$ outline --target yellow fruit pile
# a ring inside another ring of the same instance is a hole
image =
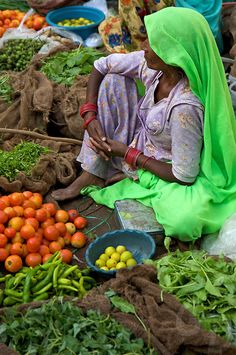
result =
[[[116,247],[116,248],[112,246],[108,246],[95,262],[95,264],[99,269],[107,271],[110,270],[118,270],[122,268],[131,267],[136,265],[137,263],[132,254],[130,251],[126,250],[126,246],[120,245]]]

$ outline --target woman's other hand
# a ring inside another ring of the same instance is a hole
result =
[[[99,152],[101,151],[107,156],[115,156],[124,157],[128,147],[124,144],[120,142],[107,138],[106,137],[106,141],[102,141],[101,143],[97,143],[92,137],[90,139],[91,143]]]

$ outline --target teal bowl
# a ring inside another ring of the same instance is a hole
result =
[[[69,6],[60,8],[49,12],[46,17],[46,21],[50,26],[54,26],[65,30],[73,32],[82,37],[83,41],[91,34],[97,31],[99,25],[105,18],[105,14],[101,10],[90,7],[85,6],[81,6]],[[94,22],[94,23],[84,26],[61,26],[56,23],[60,22],[64,20],[80,18],[81,17],[85,18]]]
[[[99,269],[95,264],[95,262],[108,246],[112,246],[116,247],[119,245],[125,245],[126,249],[132,252],[134,258],[137,262],[137,264],[140,264],[144,261],[142,260],[151,258],[154,254],[156,249],[156,245],[154,240],[152,236],[145,232],[140,231],[136,230],[126,229],[121,230],[116,230],[105,234],[98,238],[89,245],[86,251],[85,256],[86,262],[89,267],[94,271],[104,276],[111,276],[115,274],[117,270],[111,270],[107,271]]]

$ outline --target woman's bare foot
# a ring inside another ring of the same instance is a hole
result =
[[[76,197],[80,194],[81,189],[90,185],[95,185],[99,186],[104,187],[104,180],[88,172],[84,171],[83,171],[81,175],[74,180],[69,186],[64,189],[60,189],[56,190],[51,194],[54,199],[58,201],[63,201],[67,199],[72,199]]]
[[[108,186],[115,183],[120,181],[126,178],[126,176],[123,172],[119,172],[117,173],[110,178],[106,180],[105,185],[106,186]]]

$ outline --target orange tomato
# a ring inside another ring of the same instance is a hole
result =
[[[48,219],[48,214],[46,209],[40,208],[36,210],[35,218],[40,222],[42,222],[46,221],[47,217]]]
[[[29,253],[28,248],[27,250],[27,245],[25,244],[23,244],[23,257],[25,258]]]
[[[74,220],[74,225],[75,225],[77,229],[83,229],[86,225],[87,227],[87,219],[83,217],[80,216],[78,217]]]
[[[11,22],[11,27],[13,28],[17,28],[19,26],[20,22],[18,19],[13,19]]]
[[[36,211],[36,210],[31,207],[28,207],[24,209],[24,217],[27,218],[35,217]]]
[[[50,216],[54,216],[56,213],[57,209],[54,203],[44,203],[42,206],[42,208],[46,209],[50,214]]]
[[[69,220],[70,222],[74,222],[74,221],[79,215],[78,211],[75,209],[70,209],[69,211],[68,209]]]
[[[31,208],[36,209],[36,207],[33,201],[31,201],[28,199],[29,200],[25,200],[22,205],[22,206],[25,210],[27,208]]]
[[[8,28],[11,22],[9,18],[5,18],[7,19],[4,19],[3,23],[4,21],[4,25],[8,26]]]
[[[10,248],[12,244],[11,243],[7,243],[5,247],[6,251],[7,250],[9,256],[10,250]]]
[[[42,245],[44,245],[49,246],[50,242],[46,239],[44,237],[42,240]]]
[[[68,221],[69,217],[68,213],[66,212],[68,211],[62,210],[57,210],[56,215],[55,213],[55,218],[56,222],[61,222],[66,223]]]
[[[24,252],[23,244],[18,242],[13,244],[12,244],[10,248],[10,254],[12,255],[16,255],[23,256]]]
[[[81,232],[76,232],[71,238],[71,245],[77,248],[83,248],[81,247],[85,246],[86,242],[87,242],[87,238],[85,234]]]
[[[9,197],[5,195],[3,196],[1,196],[1,200],[5,202],[6,206],[7,207],[11,206],[10,205]]]
[[[59,244],[60,242],[61,247],[64,248],[65,244],[64,238],[63,237],[59,237],[57,241]]]
[[[21,231],[20,230],[24,224],[24,219],[21,217],[14,217],[10,219],[8,223],[8,226],[13,228],[17,231]]]
[[[25,261],[26,265],[30,267],[35,267],[35,266],[40,264],[42,262],[42,258],[40,254],[38,253],[30,253],[26,256]]]
[[[5,229],[4,223],[3,225],[1,222],[0,227],[0,233],[3,233]]]
[[[57,240],[59,236],[59,232],[56,228],[56,227],[52,225],[53,226],[49,226],[44,229],[44,236],[47,240],[51,241],[55,241]]]
[[[37,231],[36,231],[34,235],[34,237],[38,239],[40,243],[40,245],[41,245],[43,237],[43,235]]]
[[[65,234],[67,230],[65,224],[62,222],[59,222],[55,223],[55,226],[61,236]]]
[[[34,236],[35,232],[35,230],[33,226],[29,224],[24,224],[26,225],[23,225],[20,231],[20,234],[23,239],[28,239]]]
[[[48,226],[56,224],[55,223],[55,222],[54,218],[50,217],[51,218],[47,218],[44,222],[41,223],[41,228],[44,229]]]
[[[0,248],[4,248],[6,245],[8,240],[6,236],[5,235],[5,234],[0,233]]]
[[[9,197],[10,205],[13,206],[21,206],[24,200],[24,195],[22,193],[18,192],[15,192],[11,194],[7,197]]]
[[[37,209],[41,207],[42,205],[43,199],[42,195],[37,193],[33,193],[33,197],[32,195],[29,199],[29,201],[33,202],[35,206]]]
[[[36,237],[32,237],[27,240],[27,248],[30,253],[33,253],[38,252],[41,244],[41,241]]]
[[[19,242],[19,243],[23,243],[24,241],[25,240],[21,237],[20,232],[16,232],[16,234],[11,240],[11,241],[13,244]]]
[[[31,225],[34,229],[36,231],[38,230],[39,224],[39,223],[36,218],[32,217],[29,217],[31,218],[27,218],[25,221],[26,226],[27,225]]]
[[[11,255],[7,257],[4,264],[7,271],[12,272],[17,272],[22,268],[23,264],[21,257],[18,255]]]
[[[15,229],[11,227],[7,227],[6,229],[5,227],[4,233],[8,239],[10,239],[14,238],[16,234],[16,230]]]
[[[0,37],[2,37],[6,30],[4,27],[0,27]]]
[[[64,239],[65,245],[70,245],[71,243],[71,235],[67,232],[66,232],[63,237]]]
[[[0,210],[4,210],[7,206],[8,207],[5,201],[0,198]]]
[[[15,210],[16,216],[22,217],[24,214],[24,210],[22,206],[14,206],[13,208],[14,212]]]
[[[39,253],[42,257],[46,255],[46,254],[50,254],[50,251],[48,246],[44,245],[40,245],[39,252]]]
[[[14,211],[13,207],[6,207],[4,210],[4,211],[8,216],[9,219],[16,216],[16,212]]]
[[[42,262],[45,263],[49,260],[47,259],[50,259],[51,258],[53,254],[49,253],[45,255],[44,255],[42,259]]]
[[[72,258],[73,255],[71,251],[67,249],[62,249],[61,251],[60,249],[60,254],[62,258],[62,260],[64,263],[68,263],[69,264],[71,262]]]
[[[52,254],[53,254],[58,251],[62,249],[61,244],[59,242],[55,241],[51,242],[49,245],[49,249]]]
[[[34,194],[30,191],[25,191],[24,190],[23,195],[25,198],[26,199],[28,199]]]
[[[8,216],[4,211],[0,210],[0,223],[3,224],[7,222],[8,220]]]

